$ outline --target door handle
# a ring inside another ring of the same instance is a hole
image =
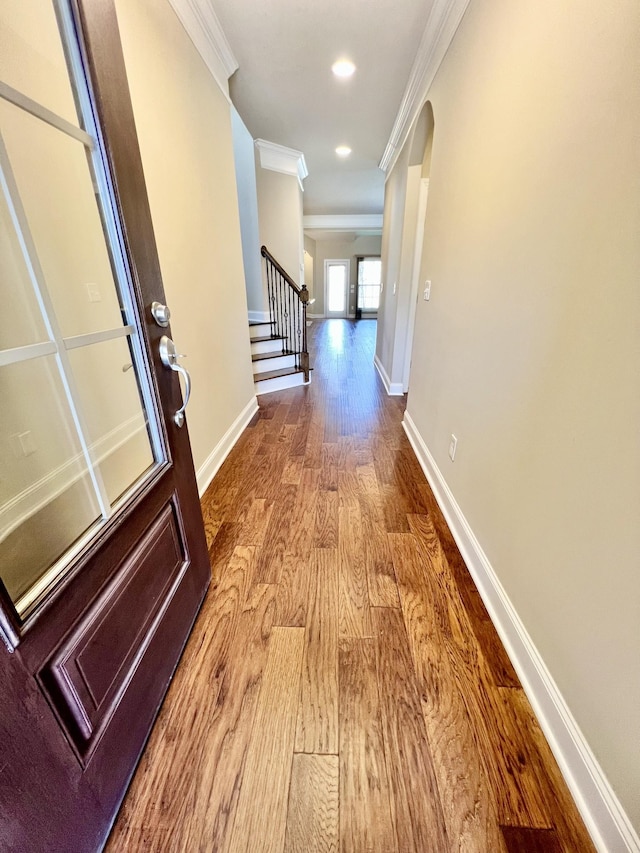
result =
[[[160,341],[159,350],[160,357],[163,364],[183,377],[185,384],[185,390],[183,404],[179,410],[173,416],[174,423],[179,427],[183,426],[185,419],[185,410],[190,398],[191,388],[191,381],[189,373],[182,365],[178,363],[178,359],[185,356],[177,352],[174,342],[168,336],[163,335]]]

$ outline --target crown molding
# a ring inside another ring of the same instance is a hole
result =
[[[297,150],[289,148],[261,139],[255,139],[255,145],[260,155],[260,164],[262,168],[290,175],[297,177],[300,188],[304,191],[302,182],[308,175],[308,171],[303,153]]]
[[[212,6],[211,0],[168,0],[204,62],[228,100],[229,96],[228,80],[239,66]]]
[[[303,218],[303,225],[304,229],[315,229],[341,231],[362,231],[369,230],[381,231],[383,226],[383,214],[329,214],[327,215],[305,215]]]
[[[471,0],[435,0],[425,28],[398,113],[387,145],[379,165],[381,170],[389,174],[407,138],[409,132],[425,102],[431,85],[468,6]]]

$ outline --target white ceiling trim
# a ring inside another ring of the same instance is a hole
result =
[[[350,231],[381,230],[383,226],[383,214],[330,214],[326,215],[305,215],[303,218],[303,229],[315,229],[341,231]]]
[[[239,66],[214,10],[210,0],[168,0],[200,55],[225,96],[230,102],[228,80]]]
[[[297,176],[301,190],[304,190],[302,182],[308,175],[308,171],[303,152],[261,139],[256,139],[255,144],[260,156],[260,164],[262,168],[290,175]]]
[[[470,0],[435,0],[424,31],[401,104],[386,148],[379,165],[380,169],[389,174],[407,138],[410,129],[427,99],[428,92],[434,78],[469,4]]]

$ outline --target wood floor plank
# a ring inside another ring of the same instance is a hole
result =
[[[398,848],[403,853],[423,853],[427,851],[448,851],[450,845],[431,754],[429,748],[419,695],[402,617],[398,610],[390,608],[374,608],[373,615],[375,634],[376,664],[384,739],[384,748],[390,784],[392,815]]]
[[[296,553],[306,560],[310,555],[314,540],[317,498],[319,493],[318,474],[318,469],[303,469],[300,483],[296,490],[296,500],[292,508],[288,524],[288,536],[285,550]]]
[[[398,849],[391,819],[390,795],[385,762],[377,680],[374,641],[370,640],[341,640],[339,647],[340,748],[340,853],[370,853],[377,850],[392,853]]]
[[[440,648],[447,650],[452,664],[451,675],[459,685],[471,721],[495,802],[495,810],[499,823],[538,827],[549,827],[551,818],[536,777],[537,754],[503,702],[495,686],[470,621],[436,532],[429,518],[409,515],[410,526],[421,534],[412,538],[392,537],[394,543],[413,542],[417,550],[413,559],[425,567],[424,575],[430,580],[426,601],[434,603],[430,620],[440,631]],[[409,558],[407,552],[395,563],[397,572]]]
[[[281,478],[281,482],[285,484],[296,485],[300,483],[303,467],[303,456],[289,456],[286,460]]]
[[[304,657],[302,670],[300,700],[297,723],[295,750],[302,753],[338,753],[338,556],[336,550],[315,549],[312,554],[310,570],[315,586],[312,591],[306,628]]]
[[[316,507],[316,513],[314,527],[313,546],[317,548],[338,548],[338,492],[321,490],[317,494]]]
[[[477,740],[495,802],[498,820],[501,825],[527,826],[534,828],[549,828],[553,825],[550,808],[543,793],[543,788],[549,781],[538,774],[539,758],[537,749],[528,732],[518,724],[509,708],[500,697],[499,690],[492,681],[480,650],[471,642],[464,655],[457,644],[448,643],[447,647],[454,662],[454,672],[475,730]]]
[[[112,853],[128,850],[208,851],[225,849],[237,801],[240,777],[249,740],[270,633],[273,598],[272,587],[262,587],[262,594],[252,610],[245,607],[237,616],[237,624],[224,659],[204,640],[197,624],[188,646],[194,650],[189,666],[178,669],[125,802],[122,817],[111,836],[108,850]],[[210,643],[226,643],[208,606],[201,624],[209,632]],[[213,593],[212,598],[218,608],[225,601],[225,595]],[[215,682],[219,690],[210,689]]]
[[[390,534],[390,542],[397,575],[403,614],[419,690],[429,746],[437,779],[451,852],[482,853],[488,849],[497,853],[505,849],[483,762],[476,742],[474,729],[458,686],[439,626],[437,610],[443,606],[439,601],[439,591],[432,578],[438,570],[429,562],[412,534]]]
[[[310,566],[311,554],[307,557],[302,557],[297,553],[285,552],[282,561],[279,581],[277,587],[274,620],[274,625],[285,627],[302,627],[306,626],[311,573]]]
[[[431,509],[428,515],[413,514],[408,517],[411,530],[428,549],[438,549],[446,563],[448,576],[455,584],[458,592],[453,594],[461,599],[468,626],[473,632],[497,686],[519,687],[519,681],[515,672],[470,575],[460,556],[454,543],[447,549],[443,546],[442,537],[435,526],[433,513]],[[452,566],[451,559],[454,555],[453,548],[456,552],[454,562],[457,567]]]
[[[292,773],[286,827],[284,853],[338,853],[339,845],[339,759],[337,755],[318,755],[296,754],[293,759]]]
[[[298,698],[304,639],[304,629],[274,627],[270,637],[268,657],[264,672],[247,756],[242,777],[242,783],[230,842],[228,850],[237,853],[281,853],[284,843],[291,767],[295,730],[295,712]]]
[[[535,829],[523,827],[502,827],[502,832],[508,853],[564,853],[555,829]],[[576,846],[575,850],[581,852],[583,848]]]
[[[251,499],[249,504],[244,523],[238,534],[238,538],[239,544],[259,546],[263,544],[266,533],[273,509],[273,503],[268,502],[264,499]]]
[[[536,773],[537,778],[545,781],[541,787],[543,796],[552,819],[562,853],[570,853],[574,850],[578,850],[582,853],[595,853],[595,848],[577,811],[561,772],[527,698],[522,688],[499,688],[497,692],[509,706],[517,727],[527,732],[535,747]]]
[[[360,508],[358,503],[339,506],[338,514],[339,568],[339,638],[364,638],[372,636],[372,625],[366,573]]]
[[[257,583],[273,583],[277,584],[279,580],[284,553],[288,551],[291,517],[298,498],[298,487],[291,485],[282,485],[280,489],[279,498],[272,512],[259,554],[255,577]]]
[[[365,561],[369,599],[371,606],[390,607],[399,607],[398,589],[388,539],[384,524],[384,514],[382,510],[379,493],[366,490],[359,497],[361,513],[363,538],[365,553]]]
[[[218,582],[232,555],[238,541],[242,528],[241,524],[233,522],[223,522],[218,531],[209,548],[209,556],[212,572],[212,579],[214,584]]]

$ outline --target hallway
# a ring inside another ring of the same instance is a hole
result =
[[[376,322],[318,321],[309,328],[312,374],[310,386],[259,397],[260,410],[218,473],[202,501],[213,574],[212,584],[110,839],[108,851],[234,851],[378,853],[473,851],[480,853],[578,853],[594,850],[532,712],[401,427],[405,398],[387,396],[373,365]]]

